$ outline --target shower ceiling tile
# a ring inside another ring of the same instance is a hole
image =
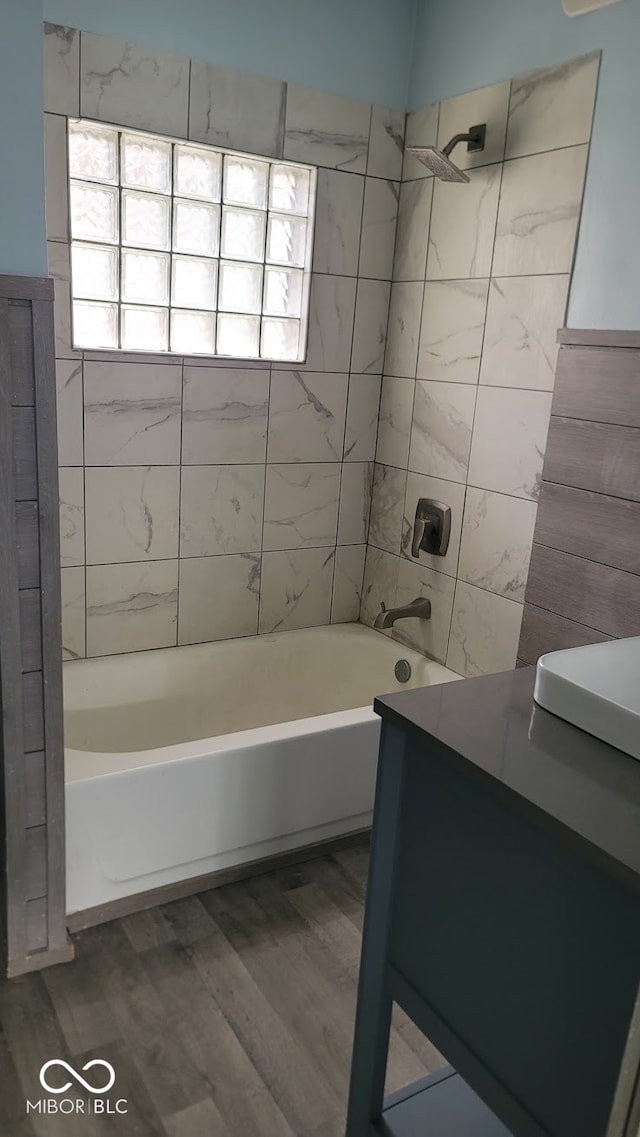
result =
[[[245,554],[241,555],[196,558],[182,561],[180,569],[178,644],[185,644],[205,642],[257,634],[260,581],[260,556]]]
[[[400,195],[393,277],[394,281],[411,281],[424,280],[425,275],[434,178],[402,183]]]
[[[479,279],[436,282],[428,282],[425,287],[417,370],[418,378],[477,384],[483,341],[489,280]]]
[[[516,662],[523,608],[521,604],[464,583],[458,582],[455,596],[449,646],[446,663],[449,668],[467,677],[493,673],[512,669]]]
[[[386,353],[384,359],[384,369],[387,374],[408,378],[415,378],[416,370],[419,331],[424,289],[423,282],[397,282],[392,285],[389,312]]]
[[[372,626],[376,618],[384,608],[394,607],[400,561],[398,557],[369,545],[367,549],[363,586],[360,619],[362,623]]]
[[[400,179],[402,175],[405,123],[405,112],[382,107],[374,106],[372,110],[367,173],[371,176],[389,179]]]
[[[167,560],[178,556],[178,531],[180,468],[171,466],[115,467],[88,467],[85,472],[87,564],[101,564],[153,560]]]
[[[480,383],[506,387],[553,390],[557,352],[556,331],[563,326],[570,277],[566,275],[495,278],[491,281],[480,377]]]
[[[260,463],[265,462],[269,389],[269,372],[255,369],[185,366],[183,385],[182,428],[182,464],[223,463],[227,464]]]
[[[61,466],[83,466],[83,405],[82,382],[82,365],[81,361],[64,360],[56,360],[56,398],[58,441],[58,461]]]
[[[323,625],[330,623],[332,587],[336,551],[332,548],[311,548],[288,551],[264,553],[262,560],[262,568],[259,633],[267,633]]]
[[[286,84],[277,80],[242,72],[218,65],[192,61],[189,106],[189,138],[216,146],[229,147],[236,150],[280,158],[283,152]]]
[[[468,479],[470,485],[536,501],[539,495],[546,440],[551,410],[551,394],[544,392],[517,390],[480,386],[478,392]]]
[[[337,540],[339,545],[365,543],[368,538],[374,463],[346,463],[342,470],[338,531]]]
[[[407,475],[406,470],[375,463],[369,527],[369,543],[390,553],[399,554],[401,538],[403,513]]]
[[[189,77],[190,63],[188,59],[159,52],[153,52],[126,42],[83,32],[81,44],[81,116],[184,138],[187,134]]]
[[[409,460],[409,467],[413,472],[423,473],[461,483],[466,482],[476,398],[476,386],[439,382],[417,381],[416,386]]]
[[[588,150],[588,146],[584,145],[505,162],[492,271],[494,276],[560,273],[569,273],[572,266],[576,234],[580,213]]]
[[[497,164],[470,171],[470,183],[460,184],[435,181],[427,266],[427,280],[462,279],[488,277],[490,273],[502,174],[502,164]]]
[[[61,595],[63,660],[70,660],[85,657],[86,652],[85,637],[85,567],[61,568]]]
[[[460,143],[453,152],[452,159],[458,168],[465,170],[503,161],[504,156],[510,88],[509,81],[486,87],[445,100],[441,103],[437,145],[441,151],[456,134],[468,132],[471,126],[485,123],[488,127],[483,151],[468,153],[466,143]]]
[[[307,162],[316,165],[366,174],[371,112],[371,105],[340,96],[289,84],[287,94],[284,157],[289,160]]]
[[[368,177],[366,181],[359,263],[359,276],[388,281],[392,279],[398,208],[399,184],[391,181]]]
[[[44,108],[47,112],[75,117],[79,114],[79,64],[80,32],[74,29],[45,22],[44,27]]]
[[[438,573],[455,577],[457,573],[458,559],[465,495],[465,485],[430,477],[426,475],[408,472],[406,494],[404,503],[401,554],[406,560],[411,560],[434,570]],[[442,557],[420,551],[418,558],[413,558],[411,549],[416,510],[420,498],[428,498],[444,503],[451,508],[451,529],[449,543],[446,555]]]
[[[87,603],[87,656],[95,656],[173,646],[177,641],[178,561],[89,566],[86,571]]]
[[[406,151],[411,147],[437,146],[437,141],[439,114],[439,104],[436,103],[412,112],[407,115],[406,125],[405,148],[402,179],[406,181],[416,179],[432,178],[433,174],[426,166]]]
[[[415,385],[412,379],[384,376],[382,382],[376,455],[377,462],[406,469],[408,462],[409,445]]]
[[[85,362],[84,368],[85,440],[85,458],[87,466],[122,465],[178,465],[180,455],[181,366],[165,365]]]
[[[180,521],[180,557],[185,558],[260,551],[264,502],[265,470],[263,465],[185,466],[182,471]]]
[[[571,60],[558,66],[537,70],[512,81],[506,152],[507,159],[589,142],[591,130],[600,61],[600,52]]]
[[[524,598],[537,509],[535,502],[469,487],[466,496],[458,576],[461,580],[516,601],[524,602]]]
[[[359,617],[366,550],[366,544],[350,546],[340,546],[336,550],[331,616],[331,623],[356,622]]]
[[[398,607],[408,604],[417,597],[425,597],[432,602],[432,617],[427,621],[420,619],[404,619],[395,629],[396,638],[418,651],[444,663],[446,658],[455,588],[455,579],[418,563],[401,560],[399,564],[395,603]]]
[[[357,283],[357,295],[351,364],[351,369],[358,373],[381,374],[383,370],[389,313],[389,300],[392,286],[387,282],[360,278]]]
[[[381,379],[377,376],[353,374],[349,377],[349,383],[344,450],[344,462],[372,462],[375,456],[380,400]]]
[[[315,272],[351,276],[357,276],[365,178],[361,176],[339,171],[320,169],[318,173],[316,204],[316,221],[313,265]]]
[[[267,466],[263,543],[263,548],[267,550],[292,549],[314,546],[328,546],[336,543],[341,468],[339,463],[284,464]]]
[[[83,565],[85,561],[84,481],[82,468],[76,467],[66,468],[59,468],[60,565],[65,566],[76,566]]]
[[[341,460],[344,441],[348,375],[290,371],[272,371],[269,416],[268,462],[328,462]]]

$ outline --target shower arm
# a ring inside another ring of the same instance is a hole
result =
[[[448,158],[456,146],[462,142],[467,142],[469,151],[480,151],[484,149],[486,130],[486,125],[473,127],[466,133],[460,133],[454,136],[448,144],[442,150],[443,155]]]

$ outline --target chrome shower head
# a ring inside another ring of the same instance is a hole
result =
[[[457,134],[441,151],[434,147],[408,147],[407,151],[426,166],[440,180],[459,183],[467,183],[471,180],[468,175],[454,164],[450,157],[453,150],[460,142],[467,141],[467,152],[479,152],[484,149],[486,134],[486,124],[471,127],[466,134]]]

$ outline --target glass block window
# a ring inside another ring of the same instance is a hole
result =
[[[73,330],[74,348],[161,352],[294,361],[305,359],[316,176],[314,167],[269,160],[79,120],[68,120]]]

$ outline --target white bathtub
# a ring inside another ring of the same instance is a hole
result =
[[[356,831],[370,824],[380,722],[370,707],[376,694],[459,679],[457,675],[383,635],[356,623],[229,641],[69,662],[64,665],[67,802],[67,907],[70,914]],[[394,665],[400,657],[410,661],[413,677],[404,685],[395,680]]]

